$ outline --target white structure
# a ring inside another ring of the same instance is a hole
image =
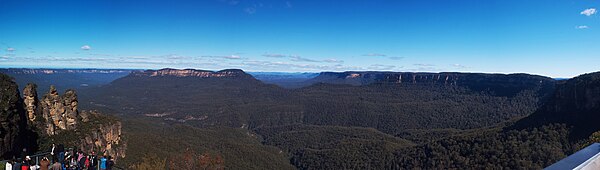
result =
[[[553,164],[550,166],[545,168],[545,170],[565,170],[569,169],[580,170],[596,170],[600,169],[600,143],[595,143],[563,159],[558,162]]]

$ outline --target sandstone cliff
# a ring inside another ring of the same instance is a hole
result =
[[[78,127],[80,134],[79,140],[75,143],[75,147],[76,146],[85,152],[97,151],[101,151],[106,154],[111,156],[116,159],[125,157],[125,150],[127,146],[122,137],[122,124],[116,119],[112,117],[98,113],[97,111],[84,111],[80,113],[84,117],[82,120],[82,125]]]
[[[62,143],[68,146],[74,146],[87,152],[96,151],[102,151],[116,158],[120,157],[124,157],[124,149],[126,145],[122,143],[121,136],[121,123],[115,118],[101,114],[96,111],[79,111],[77,93],[73,90],[67,90],[63,95],[59,95],[56,88],[52,85],[49,92],[43,97],[39,103],[41,109],[35,110],[37,97],[32,93],[36,91],[35,85],[30,85],[25,88],[24,98],[27,99],[25,105],[32,118],[30,120],[32,124],[37,124],[39,127],[48,138],[56,143]],[[36,119],[35,117],[40,114],[44,119]],[[42,113],[35,113],[37,111]]]
[[[23,137],[22,135],[25,129],[26,118],[25,113],[23,109],[22,99],[20,98],[18,88],[15,82],[10,77],[3,74],[0,74],[0,145],[0,156],[4,158],[9,157],[18,151],[23,143]]]
[[[520,129],[556,123],[563,123],[573,128],[571,136],[571,139],[578,139],[587,137],[592,133],[600,130],[600,72],[585,74],[563,82],[558,84],[556,90],[549,100],[541,108],[531,115],[517,122],[513,127]]]
[[[59,95],[56,89],[51,85],[50,91],[45,95],[43,97],[40,104],[42,109],[42,115],[44,119],[44,124],[46,125],[45,130],[48,135],[53,135],[57,133],[61,130],[71,130],[76,128],[78,115],[77,104],[78,104],[76,92],[72,90],[67,90],[64,95]]]
[[[77,95],[74,90],[67,90],[63,95],[59,95],[57,89],[51,86],[49,92],[43,96],[41,100],[37,99],[37,85],[29,83],[23,90],[23,95],[21,99],[16,83],[8,76],[0,73],[0,157],[7,158],[18,155],[19,151],[25,147],[35,151],[37,149],[44,150],[48,150],[52,143],[61,143],[68,147],[76,147],[89,152],[93,150],[97,152],[100,151],[116,158],[124,157],[126,145],[121,138],[121,124],[117,119],[107,115],[103,115],[95,111],[87,111],[79,112]]]
[[[27,119],[31,122],[35,122],[36,118],[40,115],[38,115],[39,111],[37,110],[38,108],[38,104],[37,89],[36,91],[37,85],[29,83],[24,89],[23,92],[23,100],[24,102],[27,115]]]
[[[495,74],[473,73],[456,73],[452,72],[432,73],[396,72],[323,72],[318,76],[306,82],[310,84],[320,83],[333,84],[366,85],[380,83],[392,83],[400,85],[432,85],[455,86],[464,87],[476,91],[483,91],[490,92],[496,95],[503,96],[513,96],[524,90],[532,90],[541,95],[547,95],[553,91],[556,83],[554,79],[547,77],[524,74]]]
[[[251,75],[247,74],[241,70],[237,69],[230,69],[218,71],[194,70],[196,69],[175,69],[165,68],[167,69],[154,70],[150,70],[135,72],[132,73],[133,76],[148,76],[153,77],[160,76],[164,76],[187,77],[197,77],[203,78],[236,77],[251,77]]]

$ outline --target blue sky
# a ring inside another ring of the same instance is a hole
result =
[[[511,73],[528,73],[559,77],[571,77],[584,73],[600,70],[600,14],[596,14],[600,0],[428,0],[261,0],[138,1],[118,0],[72,1],[0,0],[0,67],[63,68],[191,68],[216,70],[230,68],[239,68],[249,71],[311,72],[326,71],[367,70],[439,72],[447,71]]]

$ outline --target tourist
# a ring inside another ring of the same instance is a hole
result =
[[[84,167],[87,169],[90,169],[90,156],[86,156],[88,157],[85,157],[85,162],[84,165],[85,163]]]
[[[56,159],[54,159],[54,163],[51,168],[51,170],[62,170],[62,164]]]
[[[12,170],[13,169],[12,166],[13,162],[14,161],[10,160],[6,162],[5,166],[5,170]]]
[[[22,165],[21,161],[22,163],[22,159],[18,158],[20,159],[16,159],[18,160],[13,164],[13,170],[21,170],[21,165]]]
[[[25,160],[23,160],[21,165],[20,170],[29,170],[29,162],[26,158]]]
[[[40,162],[40,170],[48,170],[50,165],[50,162],[48,158],[47,157],[43,157],[41,161]]]
[[[29,157],[31,156],[28,156],[26,157],[27,163],[29,166],[30,167],[26,170],[38,170],[39,168],[39,166],[35,164],[31,158]]]
[[[40,166],[36,165],[33,161],[30,156],[26,156],[26,160],[28,165],[29,165],[29,169],[27,170],[38,170]]]
[[[96,154],[93,150],[92,153],[89,158],[90,164],[90,169],[95,170],[97,166],[98,162],[97,164],[97,159]]]
[[[55,150],[58,154],[58,161],[61,161],[59,162],[64,163],[65,153],[64,146],[63,144],[59,144],[56,148]]]
[[[107,166],[106,167],[107,161],[107,160],[105,156],[102,156],[101,160],[100,158],[100,169],[102,170],[106,170]]]
[[[108,156],[108,160],[106,164],[107,164],[106,167],[107,170],[112,170],[113,165],[114,167],[114,162],[111,156]]]
[[[77,163],[78,163],[76,158],[74,157],[73,156],[70,160],[70,164],[69,164],[72,170],[73,169],[78,169],[78,167],[79,167]]]
[[[81,153],[79,153],[77,162],[79,169],[83,169],[87,166],[85,164],[86,160],[86,157],[82,151],[79,152]]]

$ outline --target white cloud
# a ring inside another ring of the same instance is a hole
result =
[[[256,8],[252,7],[247,7],[249,8],[245,8],[244,11],[249,14],[253,14],[256,13],[257,9],[256,11]]]
[[[91,50],[91,47],[89,45],[85,45],[80,48],[83,50]]]
[[[374,65],[370,65],[368,68],[368,69],[373,70],[384,70],[389,71],[394,69],[395,68],[397,67],[393,65],[388,65],[376,64],[372,64]]]
[[[303,62],[319,62],[319,61],[311,59],[300,57],[302,56],[292,55],[294,56],[290,56],[290,57],[292,61]]]
[[[363,56],[378,57],[384,57],[388,55],[377,53],[370,53],[368,54],[364,54]]]
[[[579,13],[582,15],[590,16],[593,15],[597,13],[597,10],[594,8],[588,8],[590,9],[586,9],[583,11]]]
[[[222,58],[229,59],[241,59],[241,57],[237,55],[231,55],[229,56],[225,56]]]
[[[419,63],[418,64],[414,64],[415,66],[428,67],[432,67],[436,65],[432,64],[423,64]]]
[[[344,61],[343,60],[333,59],[325,59],[327,60],[323,60],[323,62],[332,63],[343,63]]]
[[[341,64],[329,65],[307,64],[303,64],[283,62],[262,61],[258,60],[248,60],[241,63],[241,66],[253,68],[257,69],[270,70],[281,70],[281,69],[301,71],[330,71],[337,70],[335,71],[356,70],[360,70],[364,69],[360,67],[349,66],[345,66]]]
[[[11,52],[15,51],[17,49],[10,47],[6,49],[6,51]]]
[[[581,26],[576,26],[576,29],[587,29],[590,27],[586,25],[579,25]]]
[[[468,68],[470,68],[466,66],[461,64],[452,64],[452,66],[459,69]]]
[[[263,54],[262,56],[266,57],[279,58],[287,57],[287,55],[279,54]]]
[[[265,57],[276,58],[288,58],[292,61],[299,62],[316,62],[335,63],[341,63],[345,62],[343,60],[335,59],[330,59],[318,60],[307,58],[302,57],[298,55],[289,55],[272,53],[269,53],[261,55]]]
[[[199,57],[207,58],[222,59],[241,59],[243,58],[238,55],[232,55],[224,56],[208,55],[204,55],[206,56],[201,56]]]

